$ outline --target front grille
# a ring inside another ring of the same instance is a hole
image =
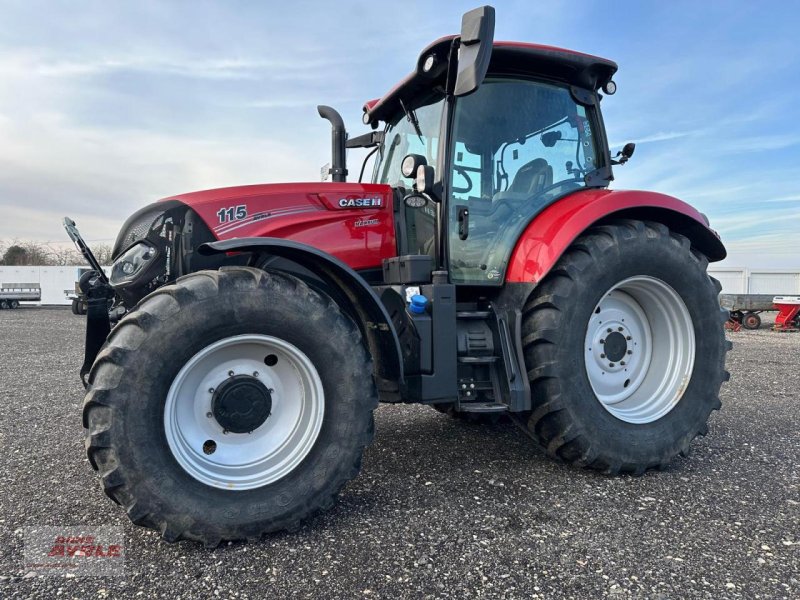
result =
[[[136,212],[124,223],[115,243],[112,255],[115,259],[133,243],[146,237],[150,231],[152,225],[157,218],[164,213],[165,206],[162,203],[154,206],[148,206]]]

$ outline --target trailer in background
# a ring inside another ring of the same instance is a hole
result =
[[[37,302],[41,301],[41,289],[39,283],[9,283],[5,284],[0,284],[0,309],[15,309],[19,307],[21,302]]]
[[[720,294],[720,302],[721,306],[730,312],[730,320],[735,324],[750,330],[758,329],[761,325],[761,317],[759,316],[761,312],[778,310],[773,303],[774,294]]]

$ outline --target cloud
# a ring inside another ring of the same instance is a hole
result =
[[[614,142],[610,143],[610,148],[615,149],[624,146],[625,143],[632,142],[636,143],[638,145],[656,142],[666,141],[678,139],[702,134],[704,130],[700,129],[699,130],[683,131],[674,131],[660,132],[649,134],[644,134],[640,136],[635,136],[625,142]]]

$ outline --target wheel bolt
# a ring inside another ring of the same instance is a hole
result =
[[[609,363],[609,367],[613,367],[616,365],[613,363]]]
[[[207,412],[206,415],[207,418],[212,418],[213,416],[214,415],[210,412]]]
[[[624,366],[627,363],[624,361],[620,361],[620,365]]]
[[[224,434],[228,435],[227,434],[229,433],[227,429],[226,431],[224,428],[223,433]]]
[[[212,388],[209,388],[208,393],[212,394],[216,391],[215,390],[212,386]]]
[[[631,336],[626,336],[626,340],[630,341],[632,339]]]
[[[632,350],[627,350],[627,354],[630,355],[632,355],[633,351],[632,353]]]
[[[253,376],[255,377],[259,377],[259,372],[255,371],[254,373],[253,371]]]
[[[602,354],[600,355],[601,359],[605,358],[607,356],[604,354]]]
[[[600,342],[600,344],[604,344],[605,343],[605,339],[601,339]]]
[[[607,330],[607,333],[611,333],[612,331],[611,327],[610,329],[609,327]]]
[[[234,371],[232,370],[231,369],[228,373],[229,376],[232,377],[234,376]]]
[[[621,327],[618,327],[618,331],[621,331],[619,332],[623,331],[623,327],[619,326]]]

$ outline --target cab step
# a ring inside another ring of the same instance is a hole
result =
[[[458,409],[460,412],[481,413],[496,413],[507,412],[508,406],[505,404],[493,402],[470,402],[466,403],[460,403]]]
[[[458,356],[458,362],[462,364],[492,364],[498,361],[499,357],[495,356]]]
[[[491,311],[471,310],[466,310],[462,311],[457,311],[456,316],[460,319],[487,319],[491,315]]]

